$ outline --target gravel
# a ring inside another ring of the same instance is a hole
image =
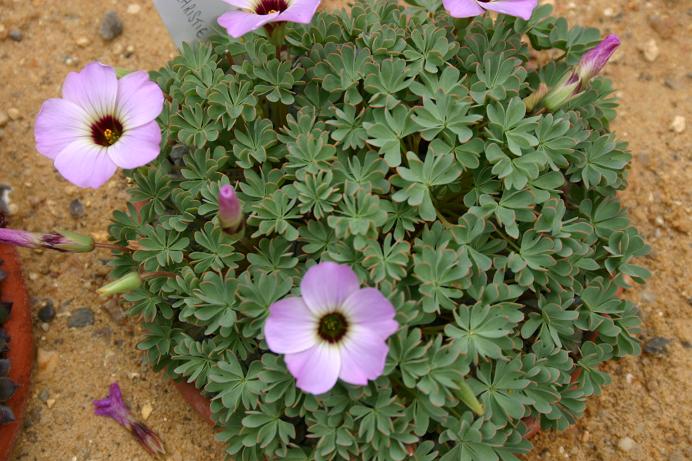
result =
[[[69,210],[71,215],[74,219],[78,219],[82,218],[85,214],[85,207],[79,199],[75,199],[70,202],[69,206]]]
[[[654,337],[646,342],[643,348],[644,352],[654,355],[665,355],[668,351],[668,346],[672,341],[669,339],[662,337]]]
[[[109,41],[113,40],[118,37],[123,33],[124,27],[123,23],[116,11],[108,11],[104,16],[101,22],[99,31],[100,35],[104,40]]]
[[[73,311],[68,320],[68,327],[73,328],[81,328],[92,325],[95,323],[94,312],[89,307],[83,307],[85,308],[80,308]]]

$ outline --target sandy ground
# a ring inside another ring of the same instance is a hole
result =
[[[620,138],[628,141],[634,156],[630,186],[622,197],[635,223],[655,250],[644,262],[655,274],[647,286],[629,291],[626,296],[639,304],[644,319],[643,342],[659,336],[672,340],[665,353],[626,359],[608,366],[614,381],[601,396],[590,401],[586,417],[567,432],[540,434],[529,460],[657,460],[682,461],[692,458],[690,443],[692,415],[691,305],[690,273],[692,169],[690,165],[690,128],[680,134],[669,128],[676,115],[690,120],[690,22],[692,7],[688,0],[594,0],[557,3],[570,20],[620,34],[625,43],[608,69],[623,102],[616,128]],[[105,395],[108,384],[117,380],[136,413],[149,404],[153,410],[147,423],[161,434],[174,461],[223,460],[223,447],[214,440],[212,428],[196,416],[179,397],[171,384],[144,365],[135,345],[141,332],[136,322],[123,320],[119,308],[105,309],[94,292],[106,276],[106,252],[75,257],[22,251],[36,314],[47,298],[53,301],[59,314],[50,324],[34,324],[40,356],[26,426],[13,460],[52,461],[144,460],[149,458],[131,438],[110,420],[92,416],[91,400]],[[103,0],[0,0],[0,126],[0,182],[14,187],[12,226],[44,231],[61,226],[102,236],[112,211],[125,203],[125,181],[120,177],[98,191],[84,191],[68,185],[34,149],[32,130],[35,116],[43,99],[58,95],[64,75],[94,58],[118,67],[152,69],[162,65],[176,52],[150,2]],[[102,16],[113,8],[125,22],[125,34],[111,42],[104,42],[97,32]],[[70,313],[87,306],[95,312],[95,324],[82,328],[67,328]],[[68,207],[75,198],[84,203],[85,215],[74,219]],[[13,117],[3,122],[3,112]]]

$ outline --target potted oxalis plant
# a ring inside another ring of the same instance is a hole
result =
[[[131,203],[114,214],[109,243],[58,231],[44,236],[5,230],[3,240],[70,251],[90,251],[96,246],[112,247],[113,282],[100,290],[105,296],[124,293],[132,315],[142,319],[146,333],[140,345],[154,367],[195,385],[210,401],[212,415],[233,459],[510,460],[529,451],[528,428],[564,429],[582,415],[587,399],[610,381],[598,365],[613,358],[637,353],[638,311],[616,293],[631,280],[641,283],[649,274],[631,261],[648,250],[615,196],[625,186],[629,153],[608,129],[617,107],[609,80],[596,77],[620,43],[615,35],[603,39],[596,29],[572,28],[534,0],[413,0],[404,5],[389,1],[358,1],[347,11],[315,13],[318,0],[226,0],[237,9],[218,18],[221,29],[206,42],[183,46],[181,54],[160,71],[127,73],[94,62],[66,79],[62,98],[46,102],[36,123],[37,147],[67,179],[82,187],[99,187],[120,168],[130,169]]]

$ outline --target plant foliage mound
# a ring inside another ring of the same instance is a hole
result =
[[[154,76],[168,97],[160,122],[164,130],[163,151],[157,162],[132,173],[131,203],[113,216],[112,240],[137,250],[114,254],[114,277],[134,270],[178,274],[151,278],[126,298],[132,302],[131,314],[143,318],[146,335],[140,346],[154,366],[181,380],[192,382],[210,398],[213,415],[230,455],[237,460],[289,459],[294,460],[512,460],[531,447],[523,436],[530,419],[547,428],[564,429],[582,415],[587,397],[599,393],[610,378],[598,366],[609,359],[639,352],[637,308],[615,294],[630,278],[640,283],[648,273],[631,262],[648,249],[628,220],[615,194],[625,187],[629,153],[609,130],[616,106],[610,81],[598,77],[575,99],[555,112],[528,112],[523,100],[542,84],[555,85],[601,37],[596,29],[568,28],[565,19],[550,17],[550,7],[537,8],[530,22],[506,16],[453,20],[432,0],[418,0],[405,8],[393,2],[357,2],[349,12],[318,13],[309,26],[287,24],[283,41],[260,31],[235,40],[221,33],[205,43],[190,46]],[[298,295],[301,276],[314,263],[327,260],[350,265],[365,285],[378,287],[396,307],[400,329],[391,339],[385,374],[364,388],[340,383],[326,395],[314,396],[299,391],[281,356],[269,352],[262,333],[269,305],[288,295]],[[247,218],[243,238],[225,235],[218,222],[218,190],[225,183],[236,187]],[[474,407],[464,389],[470,389],[484,408]]]

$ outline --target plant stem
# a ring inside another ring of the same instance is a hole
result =
[[[113,250],[118,251],[132,251],[132,249],[118,245],[104,242],[97,242],[93,245],[97,248],[100,248]]]

